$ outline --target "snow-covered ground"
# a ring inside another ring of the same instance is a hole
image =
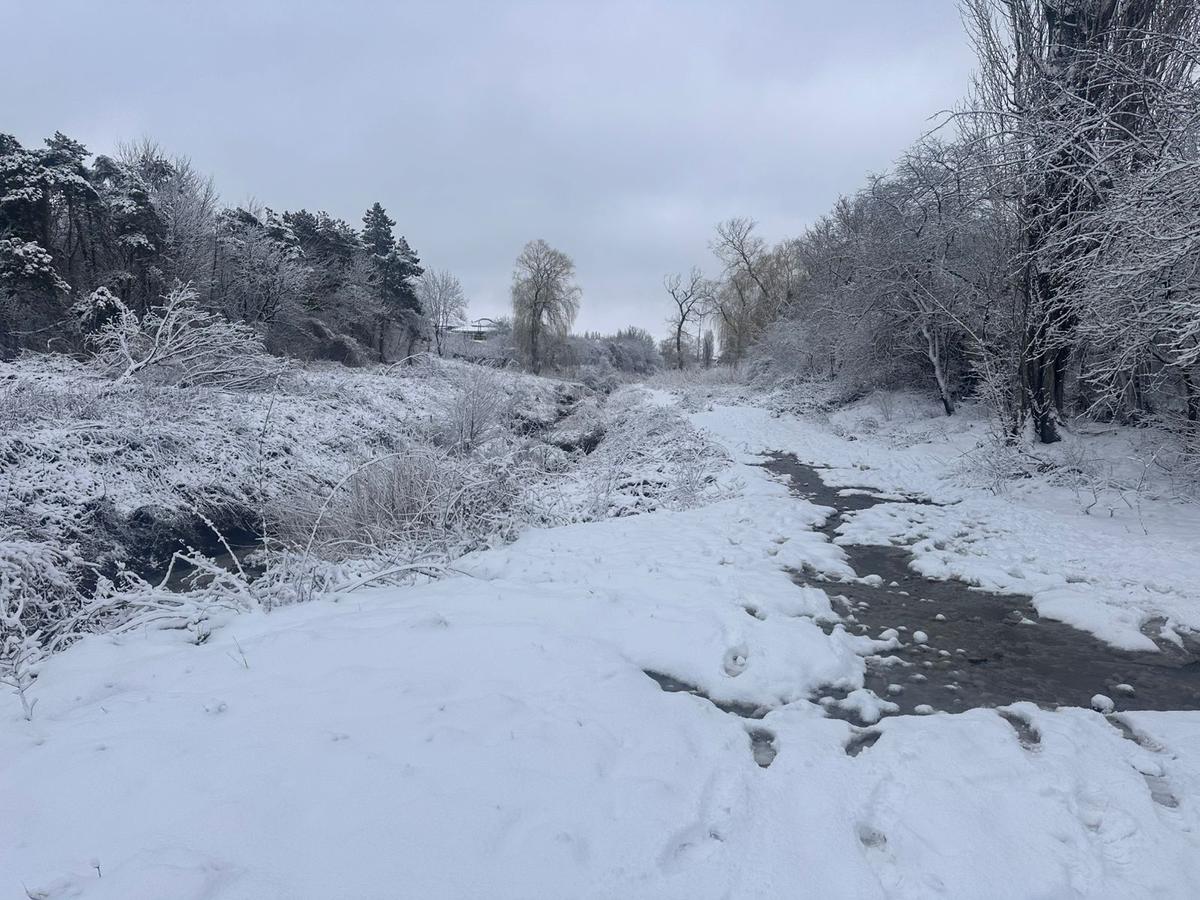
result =
[[[722,433],[743,453],[755,453],[764,447],[792,451],[802,460],[830,466],[825,482],[926,497],[942,505],[888,503],[857,514],[841,534],[850,543],[905,543],[916,556],[919,573],[940,578],[956,577],[989,589],[1032,595],[1039,613],[1086,630],[1115,646],[1139,650],[1155,649],[1144,627],[1171,640],[1177,627],[1200,632],[1200,504],[1175,499],[1165,481],[1146,470],[1129,444],[1129,435],[1072,435],[1056,453],[1074,468],[1105,469],[1068,485],[1048,476],[1007,480],[998,491],[981,488],[981,459],[993,451],[981,411],[969,407],[951,420],[933,403],[902,395],[891,400],[892,422],[884,421],[870,401],[831,415],[827,428],[741,409],[737,429],[722,429],[730,414],[719,405],[694,417],[696,423]]]
[[[949,507],[876,506],[849,524],[855,540],[913,538],[921,569],[1033,593],[1040,608],[1124,644],[1142,643],[1141,622],[1155,616],[1196,628],[1197,516],[1184,505],[1147,504],[1138,517],[1085,515],[1069,490],[1045,485],[1032,497],[994,496],[951,477],[968,436],[931,424],[927,443],[888,435],[849,441],[832,428],[746,406],[712,405],[691,414],[734,458],[708,506],[528,531],[512,545],[464,556],[452,578],[241,616],[196,647],[169,630],[85,639],[45,663],[36,684],[39,706],[27,724],[14,697],[0,695],[0,895],[46,898],[211,898],[582,897],[1193,897],[1200,894],[1200,713],[1117,713],[1013,707],[1021,732],[994,710],[885,719],[868,732],[831,717],[808,698],[821,687],[861,688],[865,657],[887,644],[818,625],[833,616],[824,592],[794,585],[786,566],[849,575],[842,551],[812,529],[825,515],[748,462],[772,448],[832,466],[840,483],[927,494]],[[645,669],[693,684],[715,701],[770,708],[762,719],[740,718],[700,696],[662,691]],[[660,390],[647,402],[674,403]]]

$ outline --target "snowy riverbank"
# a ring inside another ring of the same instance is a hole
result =
[[[960,501],[888,521],[865,514],[850,525],[856,540],[927,532],[913,548],[928,571],[1012,582],[1105,637],[1133,641],[1142,617],[1165,615],[1182,627],[1200,619],[1189,597],[1188,521],[1139,539],[1121,518],[1085,517],[1048,493],[1021,507],[950,480],[954,439],[904,446],[840,437],[831,429],[749,407],[717,405],[691,414],[736,460],[721,473],[725,497],[702,507],[528,531],[514,544],[465,556],[452,578],[241,616],[196,647],[165,631],[86,639],[44,664],[36,718],[24,723],[15,697],[0,694],[0,891],[46,898],[571,897],[1191,897],[1200,886],[1200,713],[1122,713],[1117,720],[1083,709],[1014,708],[1021,732],[993,710],[885,719],[866,733],[806,699],[823,686],[861,687],[865,657],[887,643],[818,625],[833,612],[823,591],[794,585],[784,567],[848,575],[842,551],[812,529],[825,515],[750,462],[770,448],[831,465],[843,482]],[[738,717],[697,696],[662,691],[645,669],[693,684],[715,701],[770,708],[759,720]],[[1043,535],[1057,528],[1073,536],[1049,550]],[[751,751],[754,742],[772,745],[769,768]]]

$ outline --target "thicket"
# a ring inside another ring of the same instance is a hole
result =
[[[1200,19],[1194,0],[1050,3],[1039,0],[962,0],[961,10],[980,65],[962,105],[885,173],[872,177],[799,236],[769,246],[746,218],[721,223],[712,245],[721,269],[719,277],[696,284],[676,276],[667,282],[678,311],[679,351],[665,347],[675,364],[699,362],[705,322],[716,325],[721,361],[772,381],[834,380],[848,399],[882,387],[918,387],[938,397],[948,415],[963,396],[987,402],[1004,441],[1054,443],[1075,416],[1157,427],[1173,440],[1172,467],[1200,475]],[[685,307],[694,286],[704,302]]]
[[[190,310],[254,331],[273,354],[328,359],[354,365],[409,356],[431,331],[417,295],[421,261],[378,202],[366,211],[360,228],[324,212],[222,206],[214,185],[184,157],[171,156],[150,141],[122,147],[113,155],[92,155],[84,145],[58,132],[40,147],[25,148],[11,135],[0,134],[0,358],[10,358],[23,349],[81,352],[115,319],[140,320],[159,315],[163,299],[186,287],[191,290]]]

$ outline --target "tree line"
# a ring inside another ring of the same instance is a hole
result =
[[[9,355],[24,348],[76,350],[123,309],[142,319],[178,285],[188,285],[196,304],[228,321],[253,327],[273,352],[354,362],[410,355],[417,343],[448,323],[461,306],[461,289],[448,273],[426,273],[418,256],[379,202],[370,206],[358,227],[322,211],[277,211],[255,206],[222,207],[212,180],[200,174],[186,157],[169,155],[150,140],[124,146],[113,155],[91,155],[83,144],[57,132],[40,147],[25,148],[11,135],[0,134],[0,352]]]
[[[1165,425],[1191,442],[1192,454],[1200,453],[1200,92],[1200,6],[1187,0],[961,0],[961,12],[980,64],[964,102],[885,173],[874,176],[795,238],[768,246],[747,218],[721,223],[712,246],[722,270],[717,278],[669,277],[675,364],[701,357],[702,318],[717,328],[721,360],[736,365],[745,361],[777,377],[834,378],[863,389],[885,384],[922,385],[937,393],[948,415],[965,394],[989,401],[1007,438],[1056,442],[1071,415]]]
[[[0,359],[28,349],[86,352],[112,358],[114,368],[124,371],[134,362],[120,360],[122,344],[166,329],[181,347],[227,343],[246,349],[256,342],[274,354],[355,364],[413,358],[418,351],[455,352],[447,335],[466,320],[468,302],[459,279],[446,270],[427,270],[382,204],[373,203],[357,226],[323,211],[282,211],[254,205],[223,207],[213,183],[184,156],[170,155],[151,140],[121,146],[114,155],[92,155],[83,144],[57,132],[40,147],[25,148],[13,136],[0,134]],[[517,361],[532,371],[588,367],[645,374],[659,363],[652,338],[635,328],[607,336],[571,337],[582,295],[572,258],[542,240],[528,242],[516,259],[511,287],[512,317],[500,329],[499,362]]]

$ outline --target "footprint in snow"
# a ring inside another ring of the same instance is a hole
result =
[[[860,823],[857,830],[858,838],[864,847],[869,848],[881,848],[887,845],[887,837],[883,832],[871,826]]]
[[[741,674],[746,669],[748,662],[748,651],[744,645],[738,645],[727,650],[724,657],[723,664],[724,673],[730,677],[735,677]]]
[[[776,741],[776,735],[768,729],[760,728],[747,729],[751,745],[751,752],[755,763],[761,768],[765,769],[769,767],[778,754],[778,747]]]
[[[1167,810],[1172,811],[1179,809],[1180,801],[1172,788],[1166,765],[1162,762],[1161,758],[1174,758],[1164,747],[1145,734],[1137,731],[1117,715],[1108,715],[1108,722],[1120,732],[1123,738],[1137,745],[1145,755],[1139,758],[1130,759],[1130,765],[1141,774],[1147,785],[1152,801]]]

